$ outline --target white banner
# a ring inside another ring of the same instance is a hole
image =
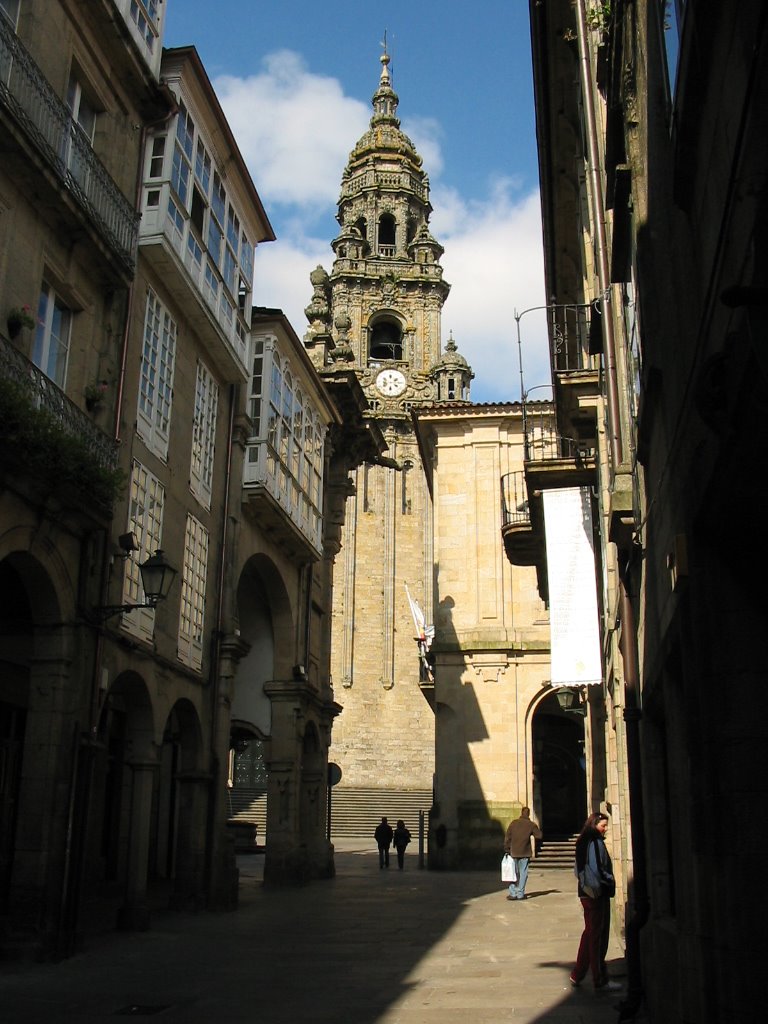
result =
[[[586,488],[569,488],[543,491],[549,594],[551,634],[551,679],[553,686],[601,683],[602,674],[590,490]]]

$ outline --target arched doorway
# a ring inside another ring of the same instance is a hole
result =
[[[547,838],[551,840],[572,835],[580,830],[586,815],[586,778],[584,744],[584,716],[578,712],[562,710],[555,692],[551,692],[538,706],[534,713],[532,725],[533,759],[533,802],[535,814]]]

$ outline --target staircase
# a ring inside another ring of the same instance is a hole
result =
[[[406,790],[402,791],[335,787],[332,792],[331,829],[332,838],[365,838],[374,843],[373,832],[383,816],[387,817],[389,824],[394,828],[398,819],[402,819],[412,836],[412,843],[418,843],[419,811],[425,811],[425,831],[427,827],[426,816],[432,804],[432,794],[430,790]]]
[[[428,790],[408,790],[400,791],[334,787],[331,796],[331,838],[347,838],[373,840],[373,833],[382,816],[386,816],[393,829],[398,819],[402,819],[411,833],[413,844],[418,841],[419,811],[427,813],[432,803],[432,793]],[[262,788],[242,786],[235,786],[229,793],[229,807],[228,820],[233,827],[251,825],[256,825],[256,842],[260,847],[265,843],[267,798],[266,790]]]
[[[538,868],[560,868],[573,869],[575,854],[576,835],[556,836],[551,839],[545,838],[535,859],[530,863]]]

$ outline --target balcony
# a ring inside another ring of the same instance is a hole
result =
[[[150,207],[145,206],[139,241],[143,255],[160,275],[202,339],[209,339],[208,352],[218,370],[227,381],[237,382],[247,379],[247,343],[248,327],[227,287],[218,268],[195,236],[188,213],[180,207],[173,195],[169,181],[149,189],[156,193],[157,202]]]
[[[46,179],[71,202],[73,216],[67,217],[66,203],[57,202],[56,216],[74,228],[81,228],[77,215],[85,215],[86,221],[129,279],[133,275],[139,218],[132,205],[118,187],[87,141],[74,124],[68,107],[61,101],[21,43],[4,17],[0,17],[0,108],[8,117],[0,146],[6,170],[19,178],[24,192],[29,193],[30,172],[35,168],[28,156],[28,149],[42,162],[42,179]],[[38,206],[44,206],[44,195],[38,194]]]
[[[78,510],[100,518],[109,514],[114,499],[121,488],[122,475],[117,468],[117,445],[44,374],[9,342],[0,336],[0,466],[8,471],[15,483],[31,487],[43,497],[71,498]]]
[[[243,480],[243,509],[281,550],[297,562],[316,561],[322,554],[322,523],[321,514],[297,479],[280,459],[277,452],[268,441],[251,441],[247,444]]]
[[[524,470],[502,475],[501,482],[502,516],[502,537],[507,557],[512,565],[536,565],[543,557],[543,537],[537,534],[533,527]]]
[[[589,486],[595,484],[597,467],[595,449],[581,440],[559,435],[552,427],[552,409],[526,417],[524,459],[524,469],[507,474],[501,478],[502,518],[502,538],[507,558],[511,564],[522,566],[536,565],[540,595],[546,600],[547,589],[546,574],[546,552],[542,492],[549,489]]]

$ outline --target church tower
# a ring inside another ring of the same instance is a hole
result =
[[[369,128],[353,148],[343,174],[337,216],[341,230],[332,245],[335,256],[330,276],[319,267],[311,276],[315,294],[306,312],[311,324],[305,342],[316,363],[355,373],[369,404],[368,416],[382,432],[388,448],[377,464],[365,464],[356,469],[335,569],[331,660],[335,700],[344,708],[334,724],[330,757],[343,769],[338,794],[348,789],[347,803],[360,799],[373,814],[406,817],[416,795],[424,810],[430,806],[434,765],[433,683],[419,652],[409,595],[430,617],[433,593],[433,547],[427,488],[411,416],[412,407],[439,402],[468,400],[472,372],[451,338],[445,354],[441,350],[441,310],[450,290],[439,262],[443,249],[429,231],[429,181],[412,141],[402,132],[397,114],[398,98],[392,87],[388,54],[384,53]]]

